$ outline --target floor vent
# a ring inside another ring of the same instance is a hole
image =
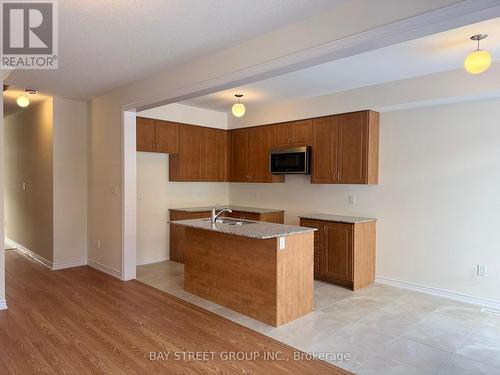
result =
[[[482,308],[481,311],[481,312],[486,313],[492,315],[500,316],[500,310],[495,310],[486,308]]]

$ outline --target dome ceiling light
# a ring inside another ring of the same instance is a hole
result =
[[[489,67],[491,63],[491,56],[489,52],[485,50],[480,50],[479,44],[481,40],[486,38],[489,35],[485,34],[475,34],[470,39],[477,42],[477,49],[469,54],[466,58],[464,62],[464,66],[465,70],[471,74],[480,74],[486,71]]]
[[[242,103],[240,103],[240,99],[244,96],[241,94],[236,94],[235,96],[237,99],[237,103],[235,103],[232,107],[232,114],[236,117],[241,117],[245,114],[246,110],[245,105]]]
[[[18,97],[16,101],[17,105],[23,108],[29,106],[30,102],[30,100],[28,96],[24,94]],[[37,90],[29,88],[26,88],[25,91],[28,94],[33,95],[37,94]]]

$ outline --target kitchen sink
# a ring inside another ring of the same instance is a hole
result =
[[[225,218],[221,218],[216,220],[216,224],[225,224],[237,226],[252,224],[254,224],[257,222],[239,219]],[[203,221],[210,222],[211,222],[210,218]]]

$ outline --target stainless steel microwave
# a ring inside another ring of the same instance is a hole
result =
[[[310,147],[295,147],[297,148],[279,149],[275,149],[271,150],[270,159],[270,172],[273,174],[310,174],[310,153],[311,155]]]

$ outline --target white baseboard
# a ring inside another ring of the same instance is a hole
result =
[[[0,310],[6,310],[8,308],[7,305],[6,299],[1,299],[0,302]]]
[[[122,278],[122,273],[112,268],[102,264],[94,260],[90,259],[87,260],[87,265],[97,270],[117,278],[121,280]]]
[[[398,287],[428,294],[435,296],[446,298],[462,302],[481,306],[496,310],[500,310],[500,301],[485,299],[472,296],[456,292],[438,288],[425,286],[423,285],[393,279],[380,276],[376,276],[376,282],[384,284]]]
[[[8,238],[6,239],[15,245],[17,250],[29,257],[35,260],[52,270],[53,264],[52,262],[41,256],[31,250],[16,242]]]
[[[41,256],[37,254],[31,250],[16,242],[12,240],[7,238],[11,243],[17,248],[15,249],[37,261],[43,265],[53,270],[60,270],[74,267],[83,266],[87,264],[87,259],[81,259],[73,260],[58,262],[52,262]]]
[[[136,265],[139,266],[156,263],[161,262],[168,260],[169,260],[169,257],[165,255],[165,256],[154,257],[150,258],[146,258],[139,260],[137,260]]]
[[[87,260],[85,259],[78,259],[76,260],[71,260],[58,262],[54,262],[52,268],[54,270],[59,270],[83,266],[87,265]]]

